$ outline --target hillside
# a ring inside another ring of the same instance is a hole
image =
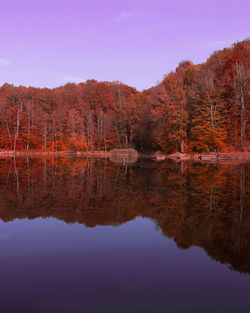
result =
[[[195,65],[189,61],[182,61],[174,72],[169,73],[158,85],[142,92],[119,82],[98,82],[94,80],[90,80],[85,83],[75,84],[69,83],[64,86],[53,89],[27,87],[21,86],[17,87],[7,84],[0,87],[0,150],[15,150],[62,151],[66,150],[79,151],[108,150],[115,148],[126,148],[131,147],[143,152],[151,152],[160,150],[166,153],[184,152],[188,153],[199,152],[197,153],[218,151],[223,152],[250,151],[249,107],[250,40],[247,39],[223,50],[214,52],[204,64]]]

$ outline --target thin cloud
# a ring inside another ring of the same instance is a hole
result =
[[[228,40],[223,40],[219,41],[215,41],[209,42],[206,44],[211,47],[222,47],[231,46],[233,42],[234,41]]]
[[[2,58],[0,58],[0,66],[10,65],[9,64],[11,63],[9,61]]]
[[[144,16],[147,14],[144,12],[128,11],[123,11],[116,17],[115,17],[113,21],[116,23],[121,22],[127,19],[135,17]]]
[[[59,78],[65,82],[77,83],[84,82],[86,79],[83,78],[70,75],[65,75],[67,76],[62,76]]]
[[[114,20],[115,23],[120,22],[135,15],[135,12],[133,11],[122,11]]]
[[[140,32],[148,32],[161,31],[167,29],[168,27],[172,27],[176,25],[172,24],[168,23],[168,24],[152,25],[148,25],[139,27],[135,27],[134,30]]]

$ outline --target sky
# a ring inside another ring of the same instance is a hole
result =
[[[0,85],[6,82],[17,85],[52,88],[63,85],[68,82],[83,82],[89,79],[95,79],[99,81],[112,81],[117,80],[141,90],[149,88],[153,86],[163,79],[164,75],[174,70],[182,60],[190,60],[195,64],[203,62],[215,51],[229,46],[237,41],[245,39],[250,35],[250,0],[101,0],[0,0]]]

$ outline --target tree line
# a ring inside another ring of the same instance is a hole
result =
[[[67,150],[78,151],[109,150],[113,148],[125,148],[130,147],[145,152],[162,151],[166,153],[183,152],[191,153],[196,152],[225,151],[249,151],[249,108],[250,40],[246,39],[220,51],[214,52],[204,64],[195,65],[189,61],[182,61],[174,72],[170,73],[156,86],[141,92],[120,82],[99,82],[91,80],[78,84],[70,83],[54,89],[28,87],[5,84],[0,88],[0,150],[16,150],[62,151]]]

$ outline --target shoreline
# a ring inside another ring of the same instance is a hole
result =
[[[0,151],[0,157],[29,157],[38,156],[36,157],[45,156],[56,156],[63,157],[61,156],[70,157],[68,156],[76,157],[80,156],[93,157],[98,157],[102,158],[109,157],[110,153],[109,152],[99,151],[83,152],[75,151],[77,152],[71,151],[56,151],[58,152],[52,151],[24,151],[18,151],[14,152],[13,150],[8,150],[10,151]]]
[[[211,153],[202,153],[198,154],[198,153],[189,154],[183,153],[184,154],[179,153],[171,154],[166,157],[169,159],[171,159],[179,161],[189,160],[194,161],[212,161],[216,162],[221,161],[250,161],[250,152],[235,152],[227,153],[221,152],[217,153],[213,152],[209,152]]]
[[[139,158],[144,159],[150,159],[159,162],[169,159],[179,162],[182,161],[196,161],[194,162],[207,161],[215,162],[224,161],[250,161],[250,152],[240,152],[222,153],[224,152],[216,153],[213,152],[209,153],[195,153],[191,154],[185,153],[163,154],[157,152],[150,154],[139,154]],[[0,149],[0,158],[17,157],[49,157],[53,156],[58,157],[82,157],[105,158],[110,158],[110,151],[91,151],[87,152],[73,151],[59,151],[55,152],[51,151],[16,151],[15,154],[13,150],[5,150],[1,151]]]

